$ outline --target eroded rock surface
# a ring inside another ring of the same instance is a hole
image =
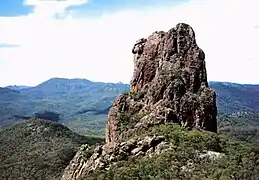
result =
[[[134,70],[133,77],[131,81],[131,92],[128,94],[123,94],[118,97],[110,110],[106,130],[106,142],[108,143],[117,141],[121,138],[133,131],[157,124],[170,122],[177,123],[183,126],[193,128],[193,127],[215,132],[217,131],[216,118],[217,113],[216,102],[216,96],[214,90],[208,87],[207,77],[205,63],[205,53],[197,46],[195,38],[195,34],[192,28],[188,24],[180,23],[176,27],[171,29],[167,32],[155,32],[146,39],[142,38],[136,42],[132,50],[134,57]]]
[[[88,157],[89,147],[88,145],[83,145],[70,163],[65,170],[61,180],[75,180],[81,177],[83,177],[97,169],[107,169],[113,164],[121,160],[126,160],[132,157],[137,157],[151,155],[155,153],[160,153],[164,150],[170,146],[165,142],[165,138],[162,136],[147,136],[143,138],[133,138],[127,141],[119,143],[112,143],[106,144],[102,146],[97,146],[92,153],[90,157]]]

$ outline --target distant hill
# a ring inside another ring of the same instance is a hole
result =
[[[218,110],[219,114],[230,114],[234,112],[243,111],[258,111],[259,109],[259,85],[243,84],[232,83],[220,82],[210,82],[210,87],[214,88],[216,90],[217,98],[217,102]]]
[[[14,90],[19,90],[23,89],[30,88],[30,86],[16,85],[12,85],[14,86],[7,86],[4,88],[8,88]]]
[[[100,119],[100,126],[103,127],[108,110],[116,96],[121,93],[129,90],[129,85],[120,83],[112,83],[94,82],[84,79],[75,79],[53,78],[34,87],[24,88],[16,91],[6,88],[1,88],[5,90],[4,92],[0,90],[0,103],[1,105],[0,110],[2,117],[0,117],[0,124],[5,125],[20,119],[27,119],[31,117],[42,117],[37,115],[44,113],[44,119],[52,120],[54,115],[60,119],[54,118],[58,121],[62,121],[67,120],[67,121],[80,119],[86,121],[90,121],[93,119]],[[88,128],[91,128],[96,125],[97,121],[88,123]],[[6,91],[9,91],[7,95]]]
[[[22,99],[22,94],[21,96],[19,91],[7,88],[1,88],[0,86],[0,100],[1,102],[6,101],[15,101],[20,99],[21,97]]]
[[[51,97],[56,98],[62,97],[65,98],[68,96],[67,98],[73,97],[75,93],[78,93],[82,95],[86,95],[86,91],[88,96],[93,95],[93,96],[98,95],[101,93],[105,93],[103,97],[107,97],[107,95],[113,95],[114,97],[114,93],[120,93],[121,91],[128,90],[128,85],[120,83],[112,83],[94,82],[84,79],[73,79],[57,78],[53,78],[51,79],[46,81],[42,83],[35,87],[23,89],[20,92],[25,95],[32,98],[39,98],[39,99]]]
[[[66,127],[57,123],[52,122],[39,119],[31,119],[0,130],[0,179],[50,179],[48,180],[59,179],[60,175],[69,162],[73,157],[80,146],[86,143],[90,145],[103,141],[103,139],[81,136],[71,131]]]
[[[86,79],[76,79],[52,78],[34,87],[28,87],[19,89],[10,87],[12,89],[6,88],[0,88],[0,125],[7,125],[21,119],[27,119],[31,117],[37,117],[59,122],[67,125],[72,129],[78,132],[84,132],[85,129],[92,130],[103,130],[109,109],[111,106],[114,100],[120,93],[129,91],[129,84],[115,83],[93,82]],[[219,120],[221,120],[223,116],[230,115],[237,112],[252,112],[256,118],[253,119],[253,121],[259,122],[257,112],[259,108],[259,85],[241,84],[225,82],[215,82],[213,81],[208,84],[216,90],[217,98],[217,103]]]

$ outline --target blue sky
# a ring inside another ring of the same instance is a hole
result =
[[[134,9],[151,7],[156,6],[176,5],[189,0],[88,0],[87,2],[83,3],[79,6],[73,6],[67,7],[68,12],[69,11],[73,11],[86,15],[99,15],[103,13],[107,13],[112,11],[116,11],[125,8],[129,9],[132,8]],[[33,12],[33,6],[25,3],[25,0],[1,0],[0,12],[0,16],[5,16],[10,17],[22,15],[26,15]],[[49,0],[52,1],[67,1],[65,0]],[[43,1],[45,0],[40,0]]]
[[[143,9],[151,7],[160,6],[164,7],[164,6],[181,4],[182,3],[187,1],[189,0],[92,0],[87,3],[79,7],[72,7],[67,9],[70,10],[74,10],[78,12],[79,13],[87,15],[93,15],[97,16],[103,13],[107,13],[115,11],[118,11],[122,9]]]
[[[1,0],[0,5],[0,16],[13,16],[24,15],[28,14],[32,11],[33,7],[31,6],[25,6],[23,0]]]
[[[86,78],[94,81],[117,82],[121,81],[129,83],[133,70],[133,56],[131,52],[132,47],[137,39],[148,36],[156,30],[168,30],[180,22],[188,23],[195,29],[198,45],[205,51],[208,79],[214,81],[226,81],[242,83],[259,83],[259,72],[257,68],[259,64],[258,44],[259,40],[259,21],[258,0],[153,0],[34,0],[0,0],[0,86],[13,85],[36,85],[52,77],[77,78]]]

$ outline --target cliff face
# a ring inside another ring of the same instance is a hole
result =
[[[131,92],[118,97],[110,110],[106,130],[106,143],[114,142],[136,131],[154,124],[169,123],[177,123],[183,126],[193,128],[193,127],[215,132],[217,131],[216,118],[217,113],[215,92],[208,86],[205,62],[205,53],[197,46],[195,38],[195,34],[192,28],[188,24],[179,23],[176,27],[171,29],[167,32],[155,32],[150,36],[147,39],[143,38],[137,41],[132,50],[134,57],[134,73],[131,82]]]

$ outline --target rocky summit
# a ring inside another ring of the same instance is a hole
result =
[[[215,91],[208,87],[205,63],[205,53],[197,46],[193,29],[187,24],[181,23],[167,32],[158,31],[154,33],[146,39],[142,38],[136,42],[132,50],[134,57],[134,73],[130,86],[130,92],[122,94],[116,99],[108,114],[108,119],[106,129],[106,144],[102,146],[90,147],[84,144],[65,170],[61,180],[79,179],[82,177],[86,177],[91,173],[99,169],[103,170],[107,170],[119,161],[142,157],[153,156],[152,154],[160,154],[165,150],[173,147],[172,143],[168,143],[163,135],[152,134],[144,137],[136,137],[136,134],[146,131],[151,127],[158,125],[169,125],[178,124],[184,127],[206,130],[216,132],[217,128],[216,118],[217,112]]]
[[[201,129],[216,132],[217,128],[216,118],[217,114],[216,97],[214,90],[208,87],[207,77],[204,52],[200,49],[196,43],[195,34],[191,26],[183,23],[179,23],[167,32],[157,31],[146,39],[142,38],[137,41],[132,50],[134,57],[134,70],[133,77],[130,84],[131,88],[130,93],[126,93],[121,95],[117,98],[109,112],[106,130],[106,143],[114,142],[127,137],[140,130],[156,124],[177,123],[184,127]]]

